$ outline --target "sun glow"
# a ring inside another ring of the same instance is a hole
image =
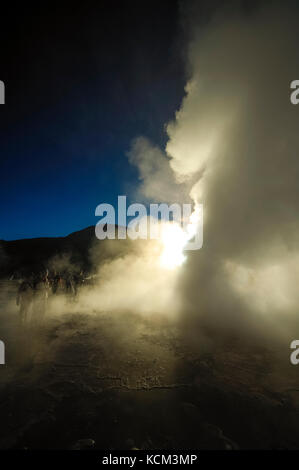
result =
[[[165,224],[162,228],[162,239],[163,249],[160,260],[162,267],[169,269],[173,269],[178,266],[182,265],[186,258],[186,257],[183,253],[184,246],[187,241],[187,233],[177,224],[172,222]]]
[[[161,266],[167,269],[173,269],[182,265],[186,259],[184,252],[184,249],[189,240],[193,238],[197,231],[199,220],[199,209],[196,207],[190,217],[188,222],[184,228],[179,224],[175,222],[170,222],[163,224],[162,228],[161,237],[163,249],[160,259]]]

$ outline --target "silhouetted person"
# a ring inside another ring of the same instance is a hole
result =
[[[44,318],[46,313],[48,297],[49,289],[50,287],[48,279],[45,275],[44,277],[37,279],[35,283],[34,304],[34,315],[36,320],[39,321],[43,321]]]
[[[32,304],[34,292],[32,286],[30,282],[25,280],[21,284],[18,290],[16,302],[20,309],[19,308],[20,319],[22,323],[26,323],[28,320],[28,315],[30,308]]]
[[[65,294],[66,292],[67,287],[65,279],[63,277],[59,276],[57,280],[56,289],[55,288],[55,293],[59,295],[61,294]]]

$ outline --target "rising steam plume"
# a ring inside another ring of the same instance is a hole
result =
[[[163,187],[162,198],[174,203],[172,192],[184,199],[188,193],[193,200],[204,204],[204,244],[201,250],[188,253],[188,259],[178,275],[183,308],[181,315],[183,324],[194,331],[194,325],[212,327],[230,334],[243,332],[257,338],[271,341],[281,336],[288,338],[291,331],[295,334],[297,322],[299,253],[298,236],[299,188],[298,184],[299,162],[297,154],[299,146],[299,110],[290,103],[290,82],[298,77],[299,59],[296,49],[298,8],[295,3],[284,5],[279,2],[272,2],[249,9],[242,8],[240,3],[218,10],[204,27],[195,2],[184,4],[182,10],[189,37],[187,68],[190,77],[185,90],[186,94],[173,122],[167,124],[168,142],[163,152],[141,137],[133,143],[129,159],[140,169],[141,185],[139,189],[148,199],[157,197],[157,188]]]

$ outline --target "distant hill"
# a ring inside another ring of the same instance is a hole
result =
[[[65,237],[24,239],[12,241],[6,241],[0,240],[0,277],[4,277],[40,271],[48,266],[50,261],[58,257],[68,257],[71,263],[81,269],[88,270],[91,268],[89,257],[90,248],[94,243],[103,243],[95,237],[95,227],[91,226],[82,230],[72,233]]]

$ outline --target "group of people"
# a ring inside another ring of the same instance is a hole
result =
[[[84,282],[84,277],[82,272],[74,274],[66,273],[55,273],[57,272],[50,273],[47,271],[36,275],[33,274],[27,278],[22,280],[18,289],[16,302],[19,307],[20,319],[22,323],[26,323],[29,319],[28,317],[31,310],[31,318],[39,322],[43,320],[46,314],[48,299],[50,295],[65,295],[74,300],[75,299],[79,288]]]

